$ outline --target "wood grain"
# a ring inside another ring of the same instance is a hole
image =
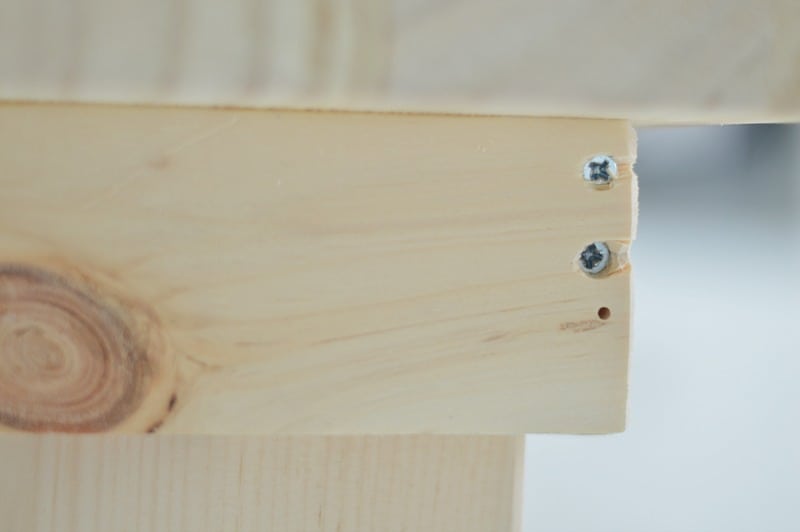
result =
[[[132,305],[122,309],[105,298],[50,272],[25,265],[0,265],[0,387],[0,423],[22,430],[36,431],[85,432],[99,431],[124,422],[139,408],[144,397],[158,395],[151,385],[154,379],[168,383],[174,365],[160,343],[153,342],[148,331],[154,326],[144,327],[127,318],[135,314]]]
[[[571,0],[556,2],[521,0],[229,0],[1,0],[0,5],[0,99],[241,106],[625,118],[646,123],[702,123],[800,121],[800,4],[794,0],[661,0],[656,2]]]
[[[191,436],[5,436],[0,439],[0,509],[5,532],[237,531],[400,532],[519,532],[523,437],[431,436],[319,437],[305,436],[225,437]]]
[[[627,260],[635,207],[634,142],[629,124],[623,121],[285,112],[46,105],[4,105],[0,115],[0,428],[23,431],[331,434],[597,432],[619,431],[624,427],[629,326],[629,267]],[[582,180],[582,164],[597,153],[613,154],[621,172],[612,189],[596,190]],[[609,275],[589,279],[575,265],[580,250],[593,241],[606,240],[614,252]],[[597,317],[600,308],[610,309],[610,319]]]

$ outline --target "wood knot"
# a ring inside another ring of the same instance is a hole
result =
[[[87,432],[108,431],[134,416],[150,394],[157,393],[155,383],[164,380],[165,365],[159,343],[153,341],[152,328],[144,325],[130,308],[98,292],[93,285],[31,266],[14,264],[0,264],[0,423],[14,429],[28,431]],[[138,424],[152,424],[152,419],[140,419]]]

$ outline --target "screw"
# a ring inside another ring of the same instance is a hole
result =
[[[608,246],[603,242],[594,242],[586,246],[579,256],[579,262],[581,270],[590,275],[597,275],[607,268],[610,260],[610,252]]]
[[[607,185],[617,177],[617,165],[611,156],[604,155],[598,155],[589,160],[584,166],[583,173],[584,180],[595,185]]]

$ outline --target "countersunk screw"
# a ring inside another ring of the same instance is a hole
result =
[[[590,275],[597,275],[608,267],[610,259],[610,251],[607,245],[603,242],[594,242],[586,246],[579,256],[579,262],[581,270]]]
[[[595,185],[607,185],[617,177],[617,165],[613,158],[607,155],[598,155],[587,161],[584,166],[583,173],[584,180]]]

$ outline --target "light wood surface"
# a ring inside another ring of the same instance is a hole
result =
[[[0,5],[0,99],[220,105],[626,118],[645,123],[702,123],[800,121],[800,3],[795,0],[605,0],[565,0],[557,2],[538,0],[105,0],[1,0]]]
[[[626,250],[632,234],[634,138],[629,123],[621,121],[103,107],[99,106],[4,105],[0,111],[0,426],[21,431],[153,431],[187,433],[451,433],[610,432],[624,427],[629,326],[629,273]],[[608,277],[586,277],[576,266],[579,251],[595,240],[608,241],[615,255]],[[582,179],[583,162],[598,153],[612,154],[621,172],[613,189],[595,190]],[[610,308],[610,319],[597,317],[600,307]]]
[[[296,437],[120,436],[5,436],[0,439],[0,511],[3,532],[189,532],[282,532],[286,531],[349,532],[519,532],[523,437],[459,436]]]

